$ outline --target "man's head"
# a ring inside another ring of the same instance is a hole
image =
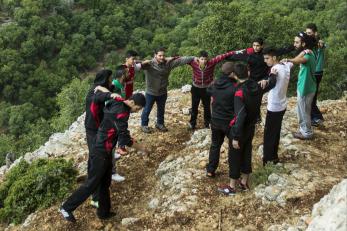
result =
[[[274,66],[275,64],[279,63],[279,57],[277,55],[277,50],[275,48],[271,47],[268,47],[263,50],[264,60],[264,62],[270,67]]]
[[[140,110],[145,106],[146,102],[145,96],[141,93],[134,93],[129,99],[124,101],[125,104],[130,107],[131,111],[132,112],[136,112]]]
[[[255,53],[257,53],[261,52],[263,48],[263,44],[264,42],[262,38],[255,38],[253,41],[252,46],[254,50]]]
[[[227,77],[233,78],[234,74],[234,63],[232,62],[225,62],[222,66],[222,68],[221,66],[222,72],[223,74],[229,76]]]
[[[234,76],[237,80],[242,81],[247,80],[249,76],[249,71],[247,65],[246,65],[242,63],[238,63],[234,65]]]
[[[112,71],[108,69],[104,69],[104,70],[99,71],[96,75],[94,82],[95,85],[99,85],[107,88],[110,89],[112,85]]]
[[[204,50],[203,50],[199,52],[199,56],[198,60],[200,65],[203,66],[205,66],[208,60],[208,52]]]
[[[158,63],[163,63],[165,60],[165,48],[163,47],[159,47],[161,48],[157,48],[155,51],[154,56]]]
[[[116,67],[116,69],[114,77],[114,78],[119,81],[118,82],[122,84],[124,83],[126,78],[127,78],[127,67],[124,65],[120,65]]]
[[[130,67],[134,65],[135,63],[136,58],[138,55],[139,54],[135,51],[133,50],[129,50],[126,52],[125,65],[128,67]]]
[[[312,23],[310,23],[306,25],[306,31],[305,29],[306,34],[310,36],[317,37],[317,30],[318,32],[316,24]]]
[[[296,50],[311,49],[313,49],[316,44],[316,39],[314,37],[310,36],[309,36],[304,32],[300,32],[296,35],[294,39],[294,46]]]

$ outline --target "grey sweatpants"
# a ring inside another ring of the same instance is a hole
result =
[[[299,130],[302,135],[307,138],[311,138],[313,136],[313,132],[311,126],[311,107],[313,99],[315,93],[311,93],[304,96],[300,96],[299,92],[297,92],[297,112],[299,123]]]

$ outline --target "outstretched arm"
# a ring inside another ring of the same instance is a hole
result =
[[[193,56],[183,56],[168,62],[170,69],[176,68],[176,67],[184,65],[189,63],[193,61],[196,58]]]
[[[231,56],[232,55],[236,54],[236,52],[234,51],[231,51],[227,52],[223,54],[217,56],[211,59],[209,63],[212,65],[215,65],[220,62],[226,59],[226,58]]]

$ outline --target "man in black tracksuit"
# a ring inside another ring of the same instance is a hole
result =
[[[86,105],[85,109],[86,111],[85,122],[86,136],[89,154],[89,157],[92,152],[94,143],[95,143],[95,138],[99,127],[103,118],[104,113],[103,112],[105,101],[112,99],[110,98],[118,99],[119,95],[115,94],[112,94],[112,77],[112,70],[105,69],[98,72],[94,81],[94,83],[88,92],[86,98]],[[93,205],[97,207],[97,203],[98,199],[95,193],[92,199]],[[88,172],[91,167],[90,164],[90,157],[88,160]]]
[[[138,111],[145,105],[145,98],[143,94],[138,93],[123,102],[112,100],[104,109],[104,118],[98,130],[94,146],[90,156],[90,161],[91,165],[86,182],[77,189],[66,201],[61,207],[60,211],[66,220],[73,222],[76,222],[72,212],[89,197],[93,192],[98,192],[99,206],[97,210],[97,216],[101,219],[106,219],[114,214],[110,213],[111,206],[110,199],[109,187],[111,183],[112,167],[112,151],[118,140],[118,144],[124,146],[131,146],[138,150],[146,152],[145,148],[139,144],[135,143],[131,137],[128,128],[128,121],[130,113]]]
[[[246,66],[239,64],[235,66],[235,75],[239,80],[238,89],[235,93],[234,104],[235,115],[230,134],[232,138],[232,147],[229,158],[230,171],[229,175],[231,179],[231,187],[235,186],[235,181],[239,179],[241,174],[240,188],[243,190],[248,190],[248,179],[249,175],[252,171],[251,163],[252,157],[252,142],[255,130],[255,125],[259,117],[259,113],[263,94],[273,88],[276,83],[276,77],[275,73],[271,73],[268,81],[265,85],[264,82],[260,85],[255,81],[249,78],[248,75]]]
[[[235,61],[242,61],[246,62],[249,66],[250,75],[250,79],[252,79],[258,82],[268,75],[269,69],[265,62],[264,61],[263,52],[262,54],[263,46],[263,39],[261,38],[255,38],[252,44],[252,48],[245,49],[242,53],[238,53],[227,58],[226,59],[226,60]]]
[[[224,141],[224,138],[228,136],[229,130],[229,124],[233,117],[234,111],[234,104],[233,99],[236,87],[236,82],[233,78],[233,66],[234,64],[230,62],[227,62],[222,65],[222,76],[212,85],[207,89],[207,93],[212,96],[212,113],[211,118],[212,141],[210,149],[209,158],[209,162],[206,168],[208,178],[209,177],[214,177],[217,168],[219,163],[220,149]]]
[[[230,124],[231,126],[229,137],[232,141],[231,148],[229,152],[229,169],[230,185],[224,186],[218,189],[220,191],[225,194],[232,195],[236,194],[236,182],[241,176],[241,180],[239,182],[239,186],[241,190],[245,191],[249,189],[248,182],[249,175],[252,171],[251,161],[252,163],[252,142],[255,130],[255,125],[259,117],[260,108],[263,94],[275,86],[276,82],[276,77],[275,73],[271,73],[268,80],[264,80],[259,83],[248,77],[248,69],[246,65],[242,64],[235,64],[234,69],[234,77],[239,81],[234,97],[234,117]]]

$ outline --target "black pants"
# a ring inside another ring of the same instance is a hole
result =
[[[98,130],[86,129],[86,134],[88,149],[89,152],[88,157],[87,173],[88,175],[91,173],[89,173],[91,166],[91,160],[90,156],[93,151],[93,149],[95,142],[97,131]],[[98,193],[96,192],[94,192],[92,196],[92,200],[94,201],[98,201]]]
[[[267,162],[271,161],[275,163],[278,162],[278,149],[280,138],[281,127],[284,114],[285,114],[285,110],[277,112],[275,112],[267,111],[265,126],[264,133],[263,154],[263,162],[264,166]]]
[[[204,122],[205,126],[209,126],[211,119],[211,113],[210,104],[211,100],[209,95],[207,93],[207,88],[200,88],[196,87],[193,85],[191,89],[191,90],[192,110],[190,122],[190,123],[194,128],[196,125],[198,113],[198,109],[200,101],[201,100],[203,104],[204,110]]]
[[[112,157],[111,153],[100,153],[94,154],[93,152],[90,156],[90,167],[87,180],[70,196],[62,206],[66,211],[72,212],[87,199],[90,195],[96,191],[98,192],[99,203],[99,207],[97,210],[97,216],[107,216],[110,211],[111,205],[109,188],[111,184],[112,166]]]
[[[255,125],[247,125],[244,129],[242,136],[239,142],[240,148],[241,149],[235,149],[231,146],[229,150],[229,159],[228,157],[229,163],[229,177],[236,180],[240,178],[240,173],[249,174],[252,172],[252,142],[255,130]]]
[[[319,109],[317,105],[317,99],[319,88],[320,83],[322,79],[323,73],[324,72],[319,72],[321,73],[315,73],[315,75],[317,86],[316,90],[312,103],[311,116],[311,120],[313,121],[319,119],[323,120],[323,118],[322,114]]]
[[[224,126],[214,124],[212,120],[211,126],[212,134],[211,139],[212,137],[209,155],[209,162],[206,168],[207,172],[211,173],[215,172],[219,164],[220,154],[220,150],[223,143],[225,137],[228,137],[229,129],[228,125]],[[229,150],[230,148],[230,141],[229,143]]]

